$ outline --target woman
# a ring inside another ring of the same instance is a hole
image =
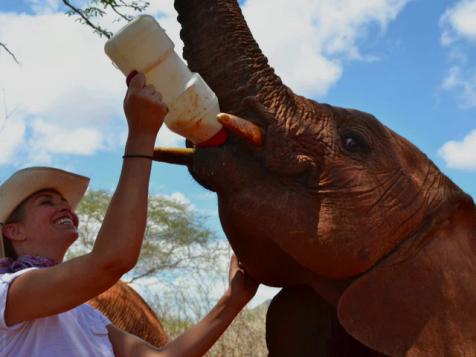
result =
[[[124,102],[124,107],[129,129],[121,175],[93,249],[90,253],[62,263],[66,250],[78,237],[78,220],[74,208],[86,190],[88,179],[65,171],[48,168],[32,168],[18,171],[0,187],[0,221],[5,249],[10,259],[2,259],[3,274],[0,274],[0,356],[201,356],[207,351],[256,292],[257,284],[239,268],[236,258],[232,258],[230,269],[230,286],[213,310],[199,323],[160,350],[140,339],[113,326],[108,319],[85,302],[111,287],[124,274],[135,266],[139,255],[146,223],[148,187],[155,139],[168,109],[152,86],[145,86],[145,77],[138,73],[131,80]]]

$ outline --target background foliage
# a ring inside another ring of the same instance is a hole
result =
[[[187,204],[166,196],[149,196],[148,217],[144,242],[139,261],[135,268],[125,276],[125,281],[132,283],[157,314],[171,338],[176,337],[202,318],[209,311],[226,288],[228,263],[231,252],[227,242],[217,239],[216,234],[205,226],[206,217],[198,213],[194,208]],[[245,309],[207,355],[212,356],[265,356],[267,352],[265,346],[264,327],[266,306],[259,306],[254,309]],[[89,252],[93,246],[111,198],[111,193],[103,190],[88,190],[77,209],[80,219],[80,237],[68,252],[67,259]]]

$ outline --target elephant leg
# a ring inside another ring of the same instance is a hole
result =
[[[270,357],[289,357],[293,356],[310,357],[330,356],[335,357],[345,356],[362,357],[378,356],[379,354],[367,348],[347,334],[338,321],[335,308],[318,296],[311,288],[304,286],[283,288],[273,299],[268,310],[266,320],[266,341]]]

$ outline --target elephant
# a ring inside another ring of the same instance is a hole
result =
[[[473,199],[442,173],[430,159],[413,144],[384,125],[371,114],[318,102],[298,95],[285,85],[270,65],[254,39],[236,0],[174,0],[184,44],[183,56],[192,71],[199,73],[217,95],[222,112],[227,113],[220,120],[229,133],[227,141],[221,146],[198,145],[186,153],[156,152],[156,159],[169,162],[185,163],[194,179],[205,188],[217,193],[220,220],[227,239],[246,271],[259,282],[284,289],[271,303],[267,319],[267,343],[270,356],[337,356],[341,355],[440,356],[476,356],[476,210]],[[260,132],[261,138],[255,141],[247,134],[251,131]]]
[[[118,281],[115,285],[98,296],[90,300],[88,303],[103,313],[115,326],[139,337],[157,347],[162,347],[170,341],[159,319],[153,311],[135,290],[122,281]]]

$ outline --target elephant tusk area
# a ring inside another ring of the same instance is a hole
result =
[[[217,115],[217,120],[227,129],[232,133],[244,140],[250,144],[256,146],[262,146],[263,140],[263,135],[260,127],[253,123],[249,121],[234,115],[226,113],[221,113]]]
[[[172,164],[183,165],[188,165],[191,161],[193,157],[195,150],[190,148],[169,148],[157,147],[154,149],[153,160]]]
[[[263,142],[263,134],[260,127],[253,123],[237,116],[226,113],[221,113],[217,115],[217,119],[227,130],[253,146],[262,146]],[[191,162],[196,149],[190,148],[172,148],[156,147],[154,150],[153,159],[156,161],[179,165],[189,165]]]

